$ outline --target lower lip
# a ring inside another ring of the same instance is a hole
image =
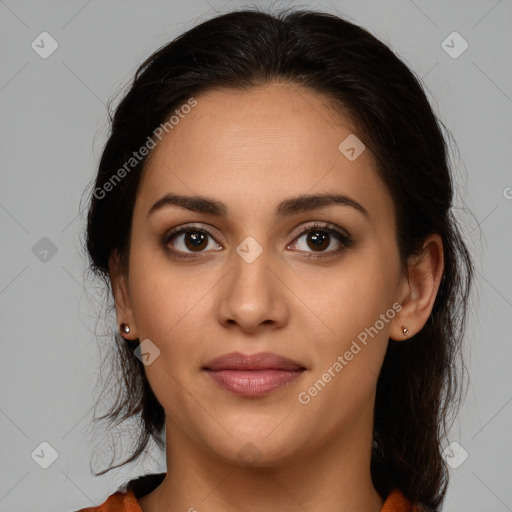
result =
[[[207,370],[207,372],[217,384],[230,391],[236,394],[247,397],[256,397],[265,395],[286,384],[296,379],[302,374],[303,370],[294,371],[269,369],[267,370],[221,370],[215,371]]]

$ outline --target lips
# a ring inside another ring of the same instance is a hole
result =
[[[234,352],[219,357],[211,361],[205,365],[204,369],[213,371],[226,370],[283,370],[296,371],[305,369],[302,365],[292,360],[276,354],[268,352],[264,352],[253,354],[243,354],[238,352]]]
[[[255,354],[232,353],[221,356],[211,361],[203,368],[218,386],[235,394],[246,397],[259,397],[270,393],[280,387],[298,378],[303,372],[305,368],[297,362],[273,353],[266,352]]]

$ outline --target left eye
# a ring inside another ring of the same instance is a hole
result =
[[[296,239],[295,245],[299,245],[299,250],[309,252],[308,248],[312,250],[313,253],[334,253],[339,252],[350,245],[351,241],[350,237],[334,227],[329,227],[325,225],[316,225],[301,232],[299,236]],[[332,246],[334,242],[335,247],[333,250]],[[302,239],[306,239],[301,243],[300,243]],[[295,244],[292,244],[287,247],[290,247]]]

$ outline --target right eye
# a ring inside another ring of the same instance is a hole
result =
[[[222,249],[220,245],[214,241],[213,235],[205,229],[194,226],[181,226],[166,233],[164,237],[163,243],[165,247],[174,257],[190,259],[196,257],[207,249],[217,250]],[[212,239],[212,244],[209,243],[208,237]]]

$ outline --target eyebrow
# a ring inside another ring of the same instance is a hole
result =
[[[282,201],[275,207],[274,214],[276,217],[281,218],[306,211],[314,210],[326,206],[337,204],[354,208],[364,215],[368,217],[369,213],[360,203],[344,195],[329,193],[309,195],[308,194],[292,197]],[[213,215],[224,218],[228,216],[228,208],[223,202],[203,196],[189,196],[169,193],[164,196],[155,203],[153,205],[148,212],[148,216],[163,208],[171,206],[177,206],[191,211]]]

